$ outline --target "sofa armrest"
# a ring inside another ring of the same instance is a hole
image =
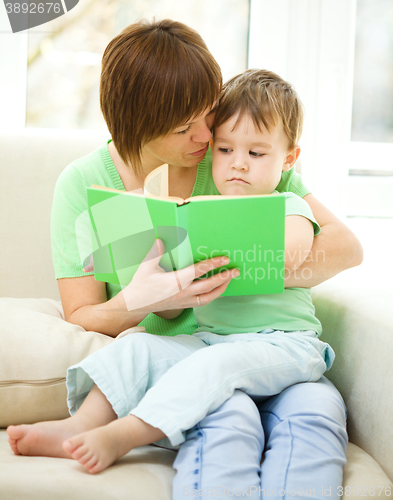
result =
[[[316,314],[323,326],[322,340],[328,342],[336,352],[336,359],[327,376],[336,386],[343,396],[348,412],[348,430],[350,440],[370,454],[382,467],[389,477],[393,480],[393,362],[393,292],[368,291],[365,287],[361,289],[341,281],[331,280],[315,288],[313,292],[313,300],[316,310]]]
[[[0,296],[45,298],[59,299],[59,293],[53,270],[50,241],[50,217],[53,194],[56,181],[63,169],[72,161],[93,151],[109,138],[109,133],[98,131],[35,129],[0,133],[0,224],[1,238],[4,243],[0,247]]]

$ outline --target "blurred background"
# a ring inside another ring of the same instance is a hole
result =
[[[94,129],[106,127],[99,109],[98,96],[101,58],[108,42],[126,26],[134,21],[143,18],[150,20],[168,18],[179,20],[191,26],[198,31],[221,66],[225,79],[246,69],[249,21],[249,0],[200,0],[196,1],[162,0],[80,0],[79,4],[67,14],[50,23],[52,32],[42,32],[46,25],[29,30],[28,54],[26,125],[32,127],[85,128]]]
[[[0,128],[26,127],[59,129],[107,129],[100,111],[98,94],[101,58],[107,43],[127,25],[141,18],[170,18],[186,23],[198,31],[221,66],[225,80],[250,67],[266,68],[275,71],[295,85],[305,106],[306,118],[299,169],[314,194],[352,228],[363,242],[366,259],[361,268],[343,273],[345,279],[366,281],[377,288],[388,288],[392,275],[389,265],[393,235],[393,0],[84,0],[80,0],[76,7],[66,14],[46,24],[18,34],[12,34],[5,12],[0,10]]]

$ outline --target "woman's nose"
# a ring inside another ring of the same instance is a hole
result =
[[[201,123],[197,129],[196,129],[192,139],[196,142],[205,142],[205,143],[209,142],[212,138],[212,132],[206,123]]]

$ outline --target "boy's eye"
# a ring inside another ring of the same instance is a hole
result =
[[[264,153],[259,153],[254,151],[251,151],[249,152],[250,156],[257,157],[265,156],[262,154]]]
[[[227,153],[231,151],[229,148],[219,148],[219,151],[223,153]]]
[[[181,134],[185,134],[190,130],[191,126],[190,124],[186,129],[182,130],[183,131],[176,132],[176,134],[181,135]]]

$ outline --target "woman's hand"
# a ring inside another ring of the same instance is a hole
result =
[[[136,311],[144,313],[183,309],[207,304],[222,294],[232,278],[237,277],[241,273],[236,269],[228,270],[205,279],[194,282],[194,278],[199,278],[211,270],[228,264],[230,260],[226,257],[217,257],[203,261],[180,270],[171,272],[164,271],[159,265],[160,260],[164,252],[164,246],[162,240],[157,240],[135,274],[131,282],[122,292],[125,303],[128,311]]]
[[[228,264],[229,260],[225,257],[215,257],[175,272],[166,272],[158,265],[163,254],[163,243],[157,240],[139,268],[132,281],[124,290],[107,301],[106,284],[95,280],[93,276],[59,279],[58,284],[66,321],[79,325],[88,330],[96,331],[114,337],[125,330],[137,325],[151,312],[169,311],[163,317],[175,317],[180,313],[179,309],[189,308],[207,304],[222,294],[230,281],[239,271],[235,270],[227,271],[197,282],[192,282],[196,278],[202,276],[209,271],[218,267]],[[85,272],[91,272],[95,269],[91,259],[90,264],[84,268]]]

